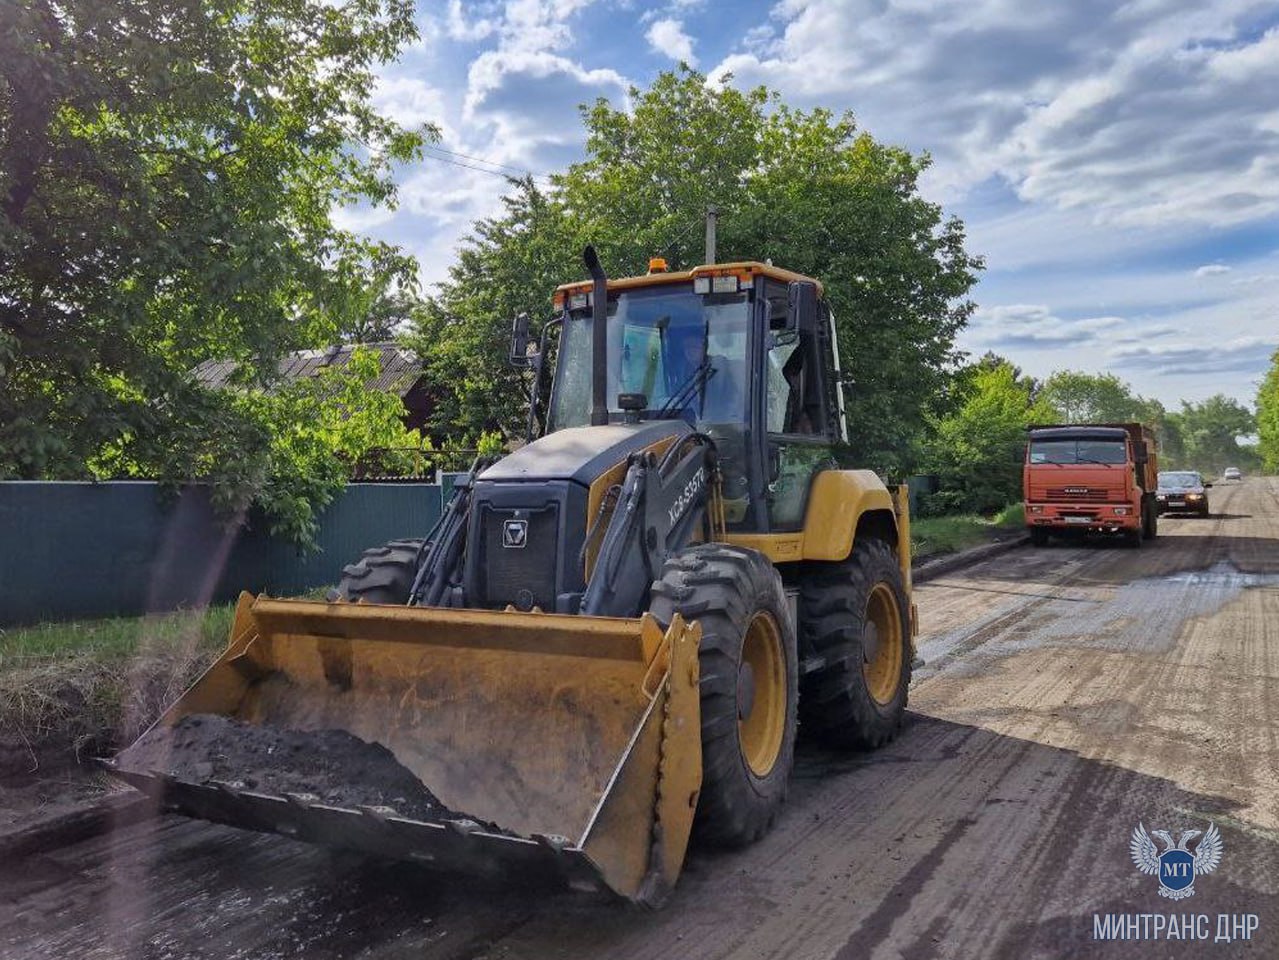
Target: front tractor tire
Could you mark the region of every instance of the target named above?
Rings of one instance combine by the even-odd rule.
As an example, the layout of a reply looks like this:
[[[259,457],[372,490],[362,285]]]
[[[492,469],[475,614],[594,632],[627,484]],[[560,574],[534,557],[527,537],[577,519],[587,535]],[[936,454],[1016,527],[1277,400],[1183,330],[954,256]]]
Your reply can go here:
[[[365,550],[358,562],[344,566],[342,576],[333,598],[377,604],[402,605],[407,604],[417,570],[424,540],[419,539],[403,539],[392,541],[385,545]]]
[[[808,651],[824,660],[823,666],[806,676],[800,702],[801,727],[827,744],[843,749],[874,749],[893,739],[903,721],[912,667],[909,602],[895,554],[886,542],[876,539],[860,539],[846,562],[816,564],[808,569],[801,584],[799,603],[800,629]]]
[[[700,841],[719,846],[741,846],[757,840],[770,829],[785,798],[793,762],[797,723],[798,677],[797,646],[780,575],[770,561],[757,551],[718,543],[695,545],[669,557],[652,589],[650,612],[665,626],[676,613],[701,624],[702,634],[699,652],[703,780],[695,819],[695,835]]]

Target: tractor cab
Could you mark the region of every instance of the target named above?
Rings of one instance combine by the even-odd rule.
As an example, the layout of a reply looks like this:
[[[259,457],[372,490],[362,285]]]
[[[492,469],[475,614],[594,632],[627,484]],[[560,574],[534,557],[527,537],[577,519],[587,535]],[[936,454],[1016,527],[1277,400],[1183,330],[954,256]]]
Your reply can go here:
[[[733,529],[764,532],[801,528],[813,473],[831,464],[831,446],[846,437],[833,318],[816,281],[763,263],[749,262],[697,267],[684,272],[667,272],[659,260],[647,276],[607,281],[602,408],[609,424],[678,418],[714,440],[720,457],[727,519]],[[596,313],[592,283],[562,285],[555,293],[557,315],[547,332],[559,326],[557,365],[546,416],[546,433],[593,423],[595,393],[594,332]]]

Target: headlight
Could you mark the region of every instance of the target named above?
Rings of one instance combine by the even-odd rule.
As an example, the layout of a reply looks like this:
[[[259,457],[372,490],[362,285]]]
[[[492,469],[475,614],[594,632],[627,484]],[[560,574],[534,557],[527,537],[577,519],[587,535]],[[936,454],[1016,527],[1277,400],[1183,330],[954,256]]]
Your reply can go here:
[[[1188,493],[1186,499],[1191,500],[1202,499],[1203,494],[1197,493]]]
[[[1157,500],[1163,501],[1168,499],[1168,496],[1165,494],[1157,494]]]
[[[1030,511],[1037,514],[1042,513],[1044,509],[1042,506],[1033,505],[1030,507]]]
[[[1124,516],[1129,513],[1129,507],[1114,507],[1113,511],[1115,515]]]

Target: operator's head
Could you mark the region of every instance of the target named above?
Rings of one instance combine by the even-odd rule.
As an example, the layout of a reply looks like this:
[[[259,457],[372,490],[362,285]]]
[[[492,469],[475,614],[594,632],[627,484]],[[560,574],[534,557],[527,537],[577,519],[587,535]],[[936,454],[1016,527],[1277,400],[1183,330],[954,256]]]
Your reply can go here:
[[[704,358],[704,330],[700,324],[687,324],[672,327],[668,334],[671,342],[670,355],[673,362],[687,371],[691,371],[700,366]]]

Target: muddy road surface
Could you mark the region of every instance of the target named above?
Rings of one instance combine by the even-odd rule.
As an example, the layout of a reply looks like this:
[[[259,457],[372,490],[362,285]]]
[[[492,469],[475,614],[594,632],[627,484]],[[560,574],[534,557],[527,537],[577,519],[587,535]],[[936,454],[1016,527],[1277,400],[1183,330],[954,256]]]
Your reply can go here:
[[[918,589],[925,667],[917,673],[907,727],[890,747],[872,755],[839,755],[801,748],[789,803],[775,831],[753,848],[730,854],[695,851],[671,902],[659,913],[594,903],[558,891],[485,887],[396,865],[345,862],[294,842],[168,817],[0,866],[0,957],[27,960],[78,958],[571,958],[838,958],[1279,957],[1279,479],[1252,478],[1212,489],[1213,518],[1163,519],[1158,540],[1140,549],[1093,545],[1019,549]],[[1173,835],[1217,825],[1224,847],[1215,871],[1195,877],[1193,895],[1176,901],[1159,895],[1159,881],[1133,866],[1128,841],[1138,823]],[[1097,940],[1096,920],[1120,915],[1159,940]],[[1177,916],[1180,939],[1168,940],[1167,916]]]

